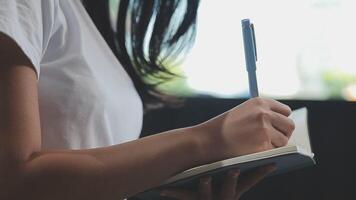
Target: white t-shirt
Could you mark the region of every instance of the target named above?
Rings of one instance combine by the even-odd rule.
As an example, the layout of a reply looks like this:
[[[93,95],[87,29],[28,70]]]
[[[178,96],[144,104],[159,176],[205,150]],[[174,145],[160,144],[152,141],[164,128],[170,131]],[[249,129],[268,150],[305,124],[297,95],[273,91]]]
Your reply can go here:
[[[79,0],[0,0],[0,31],[13,39],[17,43],[32,62],[39,77],[39,99],[42,136],[42,145],[44,149],[77,149],[102,147],[129,141],[138,138],[141,130],[143,112],[142,103],[131,80],[101,36]]]

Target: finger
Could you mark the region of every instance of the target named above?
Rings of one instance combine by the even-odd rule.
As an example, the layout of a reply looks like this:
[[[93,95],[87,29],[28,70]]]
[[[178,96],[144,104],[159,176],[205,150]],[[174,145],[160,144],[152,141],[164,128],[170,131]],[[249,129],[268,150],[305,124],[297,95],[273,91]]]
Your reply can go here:
[[[212,190],[211,177],[208,177],[200,179],[199,188],[199,199],[202,200],[212,200]]]
[[[267,102],[271,110],[281,114],[288,117],[292,112],[291,108],[287,105],[277,101],[273,99],[265,99]]]
[[[295,128],[295,125],[293,120],[281,114],[274,112],[271,116],[271,122],[274,128],[275,128],[289,138],[292,134]]]
[[[222,200],[230,200],[235,198],[236,194],[237,181],[240,174],[240,170],[232,170],[228,172],[221,189],[220,194],[221,197],[219,198]]]
[[[269,135],[270,136],[272,145],[277,148],[280,147],[287,145],[288,141],[288,137],[286,136],[282,133],[276,129],[273,126],[270,128]]]
[[[263,179],[269,174],[275,170],[276,168],[276,167],[273,163],[272,165],[268,165],[264,167],[258,169],[250,173],[243,178],[242,179],[241,177],[236,190],[236,200],[240,198],[245,192],[249,190]]]
[[[196,200],[197,198],[197,194],[194,192],[188,190],[180,189],[166,189],[160,192],[160,196],[172,198],[182,200]]]

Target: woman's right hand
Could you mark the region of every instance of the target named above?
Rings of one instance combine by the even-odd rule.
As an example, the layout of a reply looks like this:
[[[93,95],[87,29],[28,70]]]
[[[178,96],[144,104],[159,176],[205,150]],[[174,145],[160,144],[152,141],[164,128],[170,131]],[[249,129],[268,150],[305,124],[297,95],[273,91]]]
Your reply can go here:
[[[199,139],[202,141],[202,153],[208,163],[209,162],[262,151],[286,145],[295,127],[294,122],[288,117],[291,113],[290,107],[277,101],[258,97],[259,98],[253,98],[226,112],[218,116],[195,127],[197,128],[200,135]]]

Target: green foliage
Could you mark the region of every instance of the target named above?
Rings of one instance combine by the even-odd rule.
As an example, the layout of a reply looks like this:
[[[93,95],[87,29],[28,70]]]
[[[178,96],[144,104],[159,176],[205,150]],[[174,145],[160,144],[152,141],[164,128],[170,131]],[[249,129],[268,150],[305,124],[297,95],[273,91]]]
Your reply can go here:
[[[356,75],[351,75],[353,74],[342,72],[344,71],[336,70],[329,70],[322,73],[322,78],[323,82],[329,93],[329,95],[331,99],[342,99],[343,97],[342,93],[345,88],[350,85],[355,84],[356,84]]]

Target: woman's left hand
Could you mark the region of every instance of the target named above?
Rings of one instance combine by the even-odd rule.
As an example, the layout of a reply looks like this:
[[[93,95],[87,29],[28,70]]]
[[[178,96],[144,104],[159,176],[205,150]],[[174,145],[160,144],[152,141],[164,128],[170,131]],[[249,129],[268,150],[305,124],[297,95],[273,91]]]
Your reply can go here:
[[[260,168],[254,171],[239,179],[240,175],[239,170],[233,170],[228,172],[221,186],[216,192],[212,187],[212,181],[210,177],[200,179],[200,182],[198,191],[185,190],[181,189],[168,189],[161,191],[161,196],[167,197],[180,200],[239,200],[242,195],[254,186],[264,178],[270,173],[275,170],[275,165],[269,165]]]

